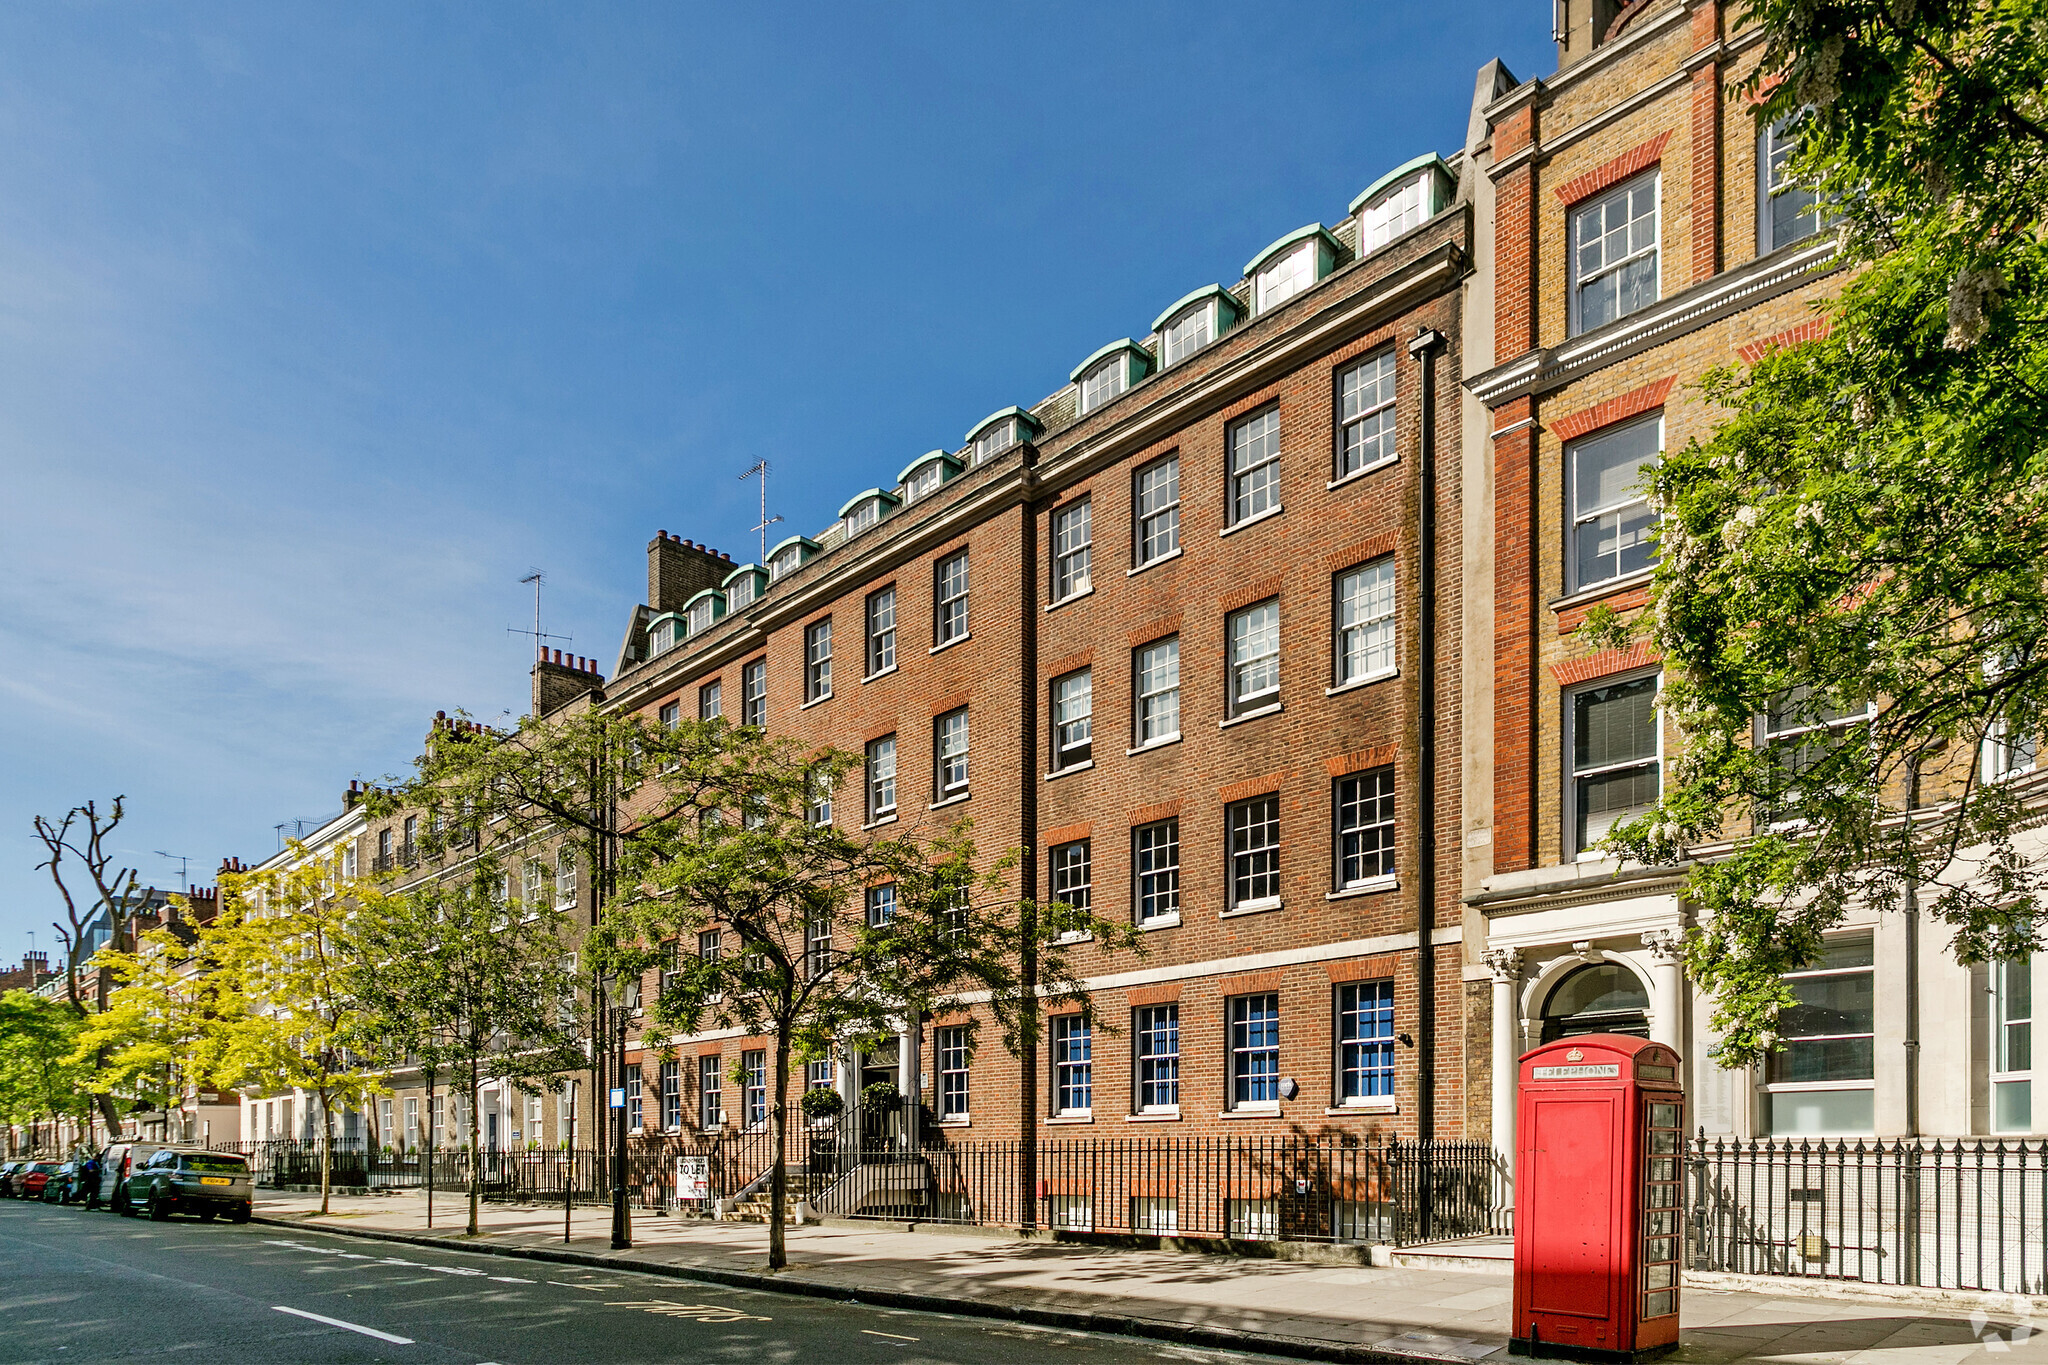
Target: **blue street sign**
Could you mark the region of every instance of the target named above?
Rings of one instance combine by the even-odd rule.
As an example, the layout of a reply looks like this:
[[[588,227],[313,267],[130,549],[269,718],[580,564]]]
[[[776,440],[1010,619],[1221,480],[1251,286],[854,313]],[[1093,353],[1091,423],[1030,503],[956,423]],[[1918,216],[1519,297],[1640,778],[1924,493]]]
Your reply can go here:
[[[625,1090],[621,1087],[615,1087],[610,1090],[609,1108],[621,1110],[625,1108]]]

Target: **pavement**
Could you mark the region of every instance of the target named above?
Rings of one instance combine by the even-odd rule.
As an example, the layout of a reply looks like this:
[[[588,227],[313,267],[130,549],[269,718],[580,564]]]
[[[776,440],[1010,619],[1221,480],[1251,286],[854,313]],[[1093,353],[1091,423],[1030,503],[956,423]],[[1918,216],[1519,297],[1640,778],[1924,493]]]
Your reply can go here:
[[[331,1216],[317,1218],[317,1196],[269,1196],[259,1200],[258,1219],[346,1234],[464,1246],[519,1258],[551,1257],[592,1269],[631,1268],[743,1288],[912,1310],[927,1310],[1304,1358],[1365,1361],[1505,1359],[1512,1286],[1506,1273],[1482,1269],[1499,1248],[1471,1247],[1460,1269],[1335,1265],[1025,1240],[992,1230],[904,1228],[900,1225],[837,1223],[788,1228],[789,1267],[771,1277],[766,1270],[766,1226],[635,1214],[633,1250],[610,1251],[608,1209],[578,1210],[566,1244],[560,1207],[485,1205],[478,1238],[465,1237],[460,1199],[440,1195],[431,1232],[423,1197],[408,1193],[335,1199]],[[1703,1364],[1756,1359],[1816,1365],[1954,1365],[1975,1360],[2048,1363],[2048,1313],[2038,1336],[2031,1325],[2040,1304],[2007,1296],[1957,1296],[1917,1302],[1815,1295],[1811,1282],[1738,1284],[1685,1290],[1681,1346],[1670,1360]]]

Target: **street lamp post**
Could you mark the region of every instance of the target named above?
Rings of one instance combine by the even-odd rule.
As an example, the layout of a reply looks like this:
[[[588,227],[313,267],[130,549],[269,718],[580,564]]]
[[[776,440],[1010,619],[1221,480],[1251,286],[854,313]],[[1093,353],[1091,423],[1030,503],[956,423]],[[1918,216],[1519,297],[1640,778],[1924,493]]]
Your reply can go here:
[[[606,1099],[615,1125],[612,1203],[612,1249],[617,1250],[631,1249],[632,1244],[627,1195],[627,1128],[624,1102],[625,1084],[625,1047],[629,1013],[624,1002],[624,982],[607,971],[600,979],[616,1036],[611,1092]]]

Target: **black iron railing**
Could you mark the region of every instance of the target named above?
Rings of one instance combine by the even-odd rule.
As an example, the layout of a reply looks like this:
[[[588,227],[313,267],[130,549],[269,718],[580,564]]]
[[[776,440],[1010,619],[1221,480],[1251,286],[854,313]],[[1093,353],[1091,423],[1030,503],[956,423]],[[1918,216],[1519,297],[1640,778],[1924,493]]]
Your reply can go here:
[[[1698,1270],[2027,1294],[2048,1293],[2048,1142],[1998,1139],[1808,1141],[1707,1139],[1703,1134],[1692,1143],[1687,1195],[1691,1267]]]

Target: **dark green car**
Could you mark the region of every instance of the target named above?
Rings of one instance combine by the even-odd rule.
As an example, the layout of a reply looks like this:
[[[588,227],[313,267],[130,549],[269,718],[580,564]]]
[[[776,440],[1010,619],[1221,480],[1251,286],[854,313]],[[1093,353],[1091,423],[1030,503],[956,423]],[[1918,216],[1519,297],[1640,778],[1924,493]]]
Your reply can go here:
[[[241,1155],[213,1151],[168,1149],[155,1153],[145,1164],[135,1169],[128,1180],[122,1212],[130,1216],[145,1210],[152,1219],[163,1220],[175,1213],[194,1213],[207,1222],[221,1215],[235,1222],[247,1222],[253,1213],[253,1183],[249,1164]]]

